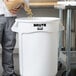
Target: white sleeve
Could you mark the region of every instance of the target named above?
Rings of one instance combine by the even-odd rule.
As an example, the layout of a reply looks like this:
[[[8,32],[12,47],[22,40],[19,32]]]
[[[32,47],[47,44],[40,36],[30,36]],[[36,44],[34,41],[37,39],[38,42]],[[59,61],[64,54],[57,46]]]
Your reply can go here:
[[[3,2],[4,1],[0,0],[0,14],[4,14],[4,11]]]

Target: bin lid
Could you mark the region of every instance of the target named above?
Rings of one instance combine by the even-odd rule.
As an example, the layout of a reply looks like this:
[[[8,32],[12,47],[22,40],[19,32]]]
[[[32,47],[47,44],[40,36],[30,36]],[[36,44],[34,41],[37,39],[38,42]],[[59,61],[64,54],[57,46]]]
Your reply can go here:
[[[13,26],[12,27],[12,31],[22,33],[26,33],[39,32],[57,32],[62,30],[64,29],[60,26],[62,26],[60,23],[60,18],[52,17],[28,17],[24,18],[17,18]]]
[[[60,18],[52,17],[25,17],[21,18],[17,18],[16,21],[19,22],[31,22],[29,23],[33,22],[31,23],[36,22],[48,22],[58,20],[60,20]]]

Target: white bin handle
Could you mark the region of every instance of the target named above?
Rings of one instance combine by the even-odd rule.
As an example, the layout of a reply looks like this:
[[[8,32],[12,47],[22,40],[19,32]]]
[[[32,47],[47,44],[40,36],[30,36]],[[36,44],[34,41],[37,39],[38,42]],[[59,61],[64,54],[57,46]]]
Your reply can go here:
[[[18,32],[18,22],[15,22],[12,27],[11,30],[15,32]]]

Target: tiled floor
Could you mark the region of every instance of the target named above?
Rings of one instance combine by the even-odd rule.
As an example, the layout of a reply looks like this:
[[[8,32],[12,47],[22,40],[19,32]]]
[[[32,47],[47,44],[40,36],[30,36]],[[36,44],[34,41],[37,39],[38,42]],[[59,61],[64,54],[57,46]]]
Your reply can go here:
[[[16,73],[20,74],[19,73],[19,59],[18,54],[14,54],[14,65]],[[1,62],[2,64],[1,58],[1,54],[0,57],[0,76],[1,76],[2,72],[2,67]]]

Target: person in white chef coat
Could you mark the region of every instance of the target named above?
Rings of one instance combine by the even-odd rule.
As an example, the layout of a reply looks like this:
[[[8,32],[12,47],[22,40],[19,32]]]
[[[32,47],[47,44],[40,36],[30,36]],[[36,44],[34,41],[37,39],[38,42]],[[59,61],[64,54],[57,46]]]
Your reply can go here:
[[[0,0],[0,41],[2,48],[2,63],[3,71],[2,76],[20,76],[16,74],[14,70],[13,54],[14,46],[15,48],[16,38],[16,33],[11,31],[11,28],[14,22],[15,22],[16,14],[16,9],[12,11],[10,12],[12,13],[9,12],[4,3],[3,0]]]

